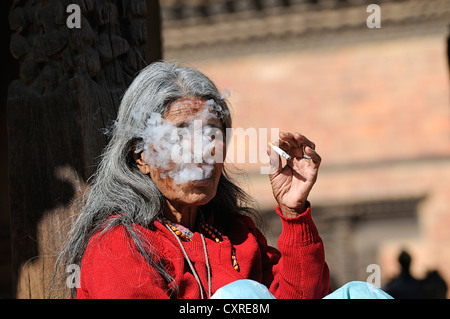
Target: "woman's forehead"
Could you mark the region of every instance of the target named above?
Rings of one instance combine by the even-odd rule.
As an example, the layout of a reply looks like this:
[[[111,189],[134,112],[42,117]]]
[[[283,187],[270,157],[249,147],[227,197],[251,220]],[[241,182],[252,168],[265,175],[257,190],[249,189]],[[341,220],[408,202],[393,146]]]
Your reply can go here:
[[[183,98],[172,103],[169,107],[168,112],[164,116],[164,118],[170,121],[174,124],[178,122],[183,121],[193,116],[201,118],[205,117],[205,114],[211,115],[215,115],[215,111],[211,110],[210,106],[205,99],[199,98]],[[210,119],[214,119],[218,121],[217,116],[206,116]]]
[[[201,98],[185,98],[174,101],[170,106],[169,105],[168,112],[165,114],[176,113],[183,113],[190,114],[203,110],[206,100]]]

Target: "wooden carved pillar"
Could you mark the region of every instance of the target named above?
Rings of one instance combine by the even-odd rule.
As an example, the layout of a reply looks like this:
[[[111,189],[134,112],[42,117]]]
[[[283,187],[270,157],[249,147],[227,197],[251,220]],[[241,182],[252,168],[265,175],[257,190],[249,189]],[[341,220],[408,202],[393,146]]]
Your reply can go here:
[[[7,107],[8,120],[10,208],[13,257],[13,278],[16,298],[44,298],[57,288],[49,285],[55,260],[73,215],[71,203],[78,193],[82,191],[98,163],[98,158],[108,139],[101,130],[107,128],[115,118],[121,96],[139,70],[145,66],[147,26],[147,19],[159,19],[159,12],[147,11],[146,0],[15,0],[11,6],[9,15],[10,25],[13,32],[10,45],[11,53],[20,63],[20,77],[9,84]],[[69,28],[67,18],[75,12],[66,10],[71,3],[80,7],[80,28]],[[160,43],[159,34],[151,31],[154,43]],[[162,58],[155,53],[147,62]],[[56,297],[68,297],[60,294]]]

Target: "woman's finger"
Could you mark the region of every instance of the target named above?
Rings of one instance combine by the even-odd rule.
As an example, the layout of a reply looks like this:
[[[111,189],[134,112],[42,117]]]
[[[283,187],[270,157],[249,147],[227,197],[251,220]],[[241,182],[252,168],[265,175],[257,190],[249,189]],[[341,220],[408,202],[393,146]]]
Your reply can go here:
[[[269,157],[270,161],[270,166],[269,175],[270,177],[277,176],[282,170],[282,162],[280,157],[278,153],[273,150],[269,145],[267,148],[267,153]]]
[[[295,139],[299,144],[307,146],[314,150],[315,150],[316,147],[315,144],[303,135],[297,132],[295,132],[293,136],[294,136]]]
[[[320,156],[315,150],[308,146],[306,146],[304,150],[305,154],[306,155],[310,158],[310,162],[311,161],[318,166],[319,166],[321,162],[321,158]]]
[[[289,133],[281,132],[280,135],[280,141],[283,141],[284,145],[288,145],[290,151],[286,150],[291,156],[296,157],[302,157],[303,153],[302,147],[300,143],[296,140],[293,134]]]
[[[281,139],[272,144],[276,145],[287,153],[290,153],[292,148],[292,146],[286,141]]]

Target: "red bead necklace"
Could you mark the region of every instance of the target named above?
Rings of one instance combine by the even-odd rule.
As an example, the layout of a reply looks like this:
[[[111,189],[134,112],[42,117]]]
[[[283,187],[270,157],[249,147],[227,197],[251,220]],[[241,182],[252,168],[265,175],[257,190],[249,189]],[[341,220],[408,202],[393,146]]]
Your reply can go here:
[[[193,240],[191,239],[192,233],[187,229],[183,230],[176,226],[166,218],[162,216],[161,220],[182,240],[187,242]],[[208,235],[213,240],[218,243],[221,243],[223,240],[223,236],[221,232],[214,227],[204,222],[199,222],[200,226],[204,233]],[[240,270],[239,265],[237,261],[236,254],[234,247],[232,247],[232,256],[231,254],[233,268],[238,271]],[[189,232],[191,234],[186,234]]]

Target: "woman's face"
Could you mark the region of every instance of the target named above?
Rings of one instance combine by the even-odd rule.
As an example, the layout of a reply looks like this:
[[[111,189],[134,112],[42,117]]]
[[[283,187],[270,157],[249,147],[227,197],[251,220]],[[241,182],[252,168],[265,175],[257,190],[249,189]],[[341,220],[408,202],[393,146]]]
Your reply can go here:
[[[190,144],[189,148],[193,154],[195,147],[202,147],[201,151],[205,156],[192,160],[194,155],[186,157],[190,163],[179,164],[172,156],[168,156],[163,166],[149,165],[149,159],[145,160],[144,151],[140,155],[137,164],[142,173],[149,174],[152,180],[164,196],[172,205],[199,206],[207,203],[215,196],[222,170],[225,151],[225,144],[222,138],[218,139],[214,136],[224,137],[224,129],[220,121],[214,112],[210,110],[210,102],[200,98],[185,98],[176,101],[171,104],[163,119],[168,120],[180,132],[187,132],[189,138],[181,137],[182,142]],[[195,133],[188,130],[193,128],[193,122],[195,129],[206,129],[209,133],[209,137],[203,137],[203,140],[211,141],[208,149],[204,144],[198,137],[194,139]],[[180,170],[186,177],[180,180],[173,175],[181,175]],[[152,145],[148,145],[152,152],[159,152]],[[192,168],[197,173],[189,177],[189,172]],[[214,156],[220,149],[220,159]],[[153,153],[157,158],[159,154]],[[178,152],[171,152],[172,155]],[[214,157],[214,162],[210,159]]]

